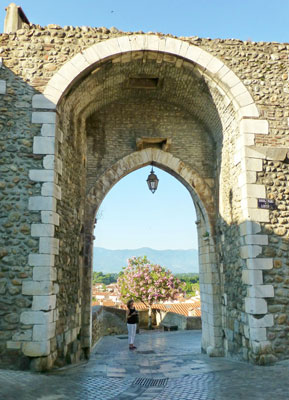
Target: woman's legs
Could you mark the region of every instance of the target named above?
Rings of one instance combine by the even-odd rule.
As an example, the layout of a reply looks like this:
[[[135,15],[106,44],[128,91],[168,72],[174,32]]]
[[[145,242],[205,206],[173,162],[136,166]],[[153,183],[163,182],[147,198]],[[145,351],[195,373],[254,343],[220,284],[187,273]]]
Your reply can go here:
[[[128,338],[129,346],[132,347],[133,347],[136,333],[136,324],[127,324],[128,332]]]

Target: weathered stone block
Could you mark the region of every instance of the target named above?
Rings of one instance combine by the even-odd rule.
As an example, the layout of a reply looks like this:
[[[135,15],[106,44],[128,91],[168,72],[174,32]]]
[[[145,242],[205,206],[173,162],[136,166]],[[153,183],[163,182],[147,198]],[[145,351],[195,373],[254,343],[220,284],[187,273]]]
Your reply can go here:
[[[33,153],[36,154],[50,154],[54,155],[56,151],[55,141],[55,137],[41,136],[35,136],[33,142]]]
[[[264,317],[260,318],[256,318],[252,315],[249,315],[249,326],[252,328],[262,328],[271,327],[274,325],[274,321],[273,314],[266,314]]]
[[[35,211],[39,210],[48,211],[56,211],[56,200],[54,197],[42,196],[35,196],[29,198],[29,210]]]
[[[36,310],[34,311],[40,310],[47,311],[55,309],[56,301],[56,295],[52,295],[48,296],[34,296],[33,299],[32,306],[32,310]]]
[[[241,170],[244,171],[262,171],[262,166],[263,164],[262,159],[248,158],[243,158],[241,161]]]
[[[52,224],[32,224],[31,227],[31,236],[42,237],[53,237],[55,232],[54,225]]]
[[[29,172],[29,176],[30,180],[38,182],[55,182],[56,180],[56,174],[54,170],[50,170],[44,169],[42,170],[30,170]]]
[[[29,264],[30,266],[49,267],[54,266],[55,262],[55,256],[51,254],[29,254]]]
[[[4,80],[0,80],[0,95],[6,94],[6,81]]]
[[[264,299],[258,298],[250,298],[246,297],[245,300],[245,311],[249,314],[266,314],[267,312],[267,303]]]
[[[243,270],[242,273],[242,282],[249,285],[255,285],[262,284],[263,282],[263,274],[262,270]]]
[[[39,243],[39,249],[40,253],[49,254],[53,254],[58,255],[59,253],[59,239],[54,238],[42,237],[41,236]]]
[[[37,94],[32,97],[32,106],[33,108],[46,109],[55,109],[55,104],[48,99],[45,95],[41,94]]]
[[[23,344],[23,351],[24,355],[31,357],[37,357],[46,356],[50,354],[50,341],[48,340],[49,341],[28,342]]]
[[[56,113],[52,112],[32,112],[32,123],[39,124],[55,124],[56,120]]]
[[[245,133],[264,134],[268,134],[269,132],[269,128],[268,121],[266,120],[246,119],[242,119],[241,123],[240,121],[240,126],[241,132]]]
[[[41,130],[41,134],[42,136],[55,137],[55,124],[43,124]]]
[[[23,281],[22,288],[22,294],[27,295],[37,295],[35,296],[42,295],[51,295],[55,293],[54,286],[54,284],[50,281]]]
[[[252,221],[261,222],[268,222],[270,221],[269,214],[269,210],[264,209],[252,208],[248,208],[248,219],[249,217]],[[260,197],[262,197],[261,195]]]
[[[272,285],[255,285],[247,288],[248,297],[257,298],[265,298],[274,297],[274,289]]]
[[[262,247],[257,245],[244,245],[246,246],[241,246],[240,251],[241,258],[245,259],[250,258],[254,258],[258,256],[262,251]]]
[[[268,245],[268,235],[262,235],[258,234],[260,235],[246,235],[245,238],[245,243],[249,245]]]
[[[41,222],[43,223],[52,224],[58,226],[59,226],[59,214],[56,213],[52,211],[41,211]]]
[[[266,197],[266,190],[264,185],[254,184],[247,184],[241,188],[241,192],[242,198],[252,197],[257,198],[262,198]]]
[[[238,116],[239,118],[248,117],[259,117],[259,113],[258,109],[255,104],[252,104],[245,106],[238,109]]]
[[[57,279],[57,272],[56,268],[48,267],[34,267],[33,270],[33,280],[36,281],[56,281]]]
[[[46,155],[43,159],[43,165],[45,169],[51,169],[60,174],[61,176],[62,172],[62,161],[58,158],[53,155]]]
[[[59,186],[52,182],[46,182],[42,184],[41,195],[44,196],[49,196],[54,197],[58,200],[61,200],[61,189]]]
[[[50,323],[42,325],[34,325],[33,328],[33,340],[36,341],[47,340],[55,336],[55,329],[56,325],[55,322],[51,322],[53,323]]]
[[[254,184],[256,181],[256,172],[254,171],[247,171],[242,173],[241,173],[239,177],[238,178],[238,183],[239,187],[242,187],[243,185],[250,184]]]
[[[244,221],[239,225],[240,233],[241,236],[248,235],[253,235],[257,233],[261,232],[261,227],[260,223],[252,221]]]
[[[273,259],[271,258],[256,258],[254,259],[247,259],[247,268],[250,269],[264,270],[268,270],[273,268]]]
[[[48,324],[52,322],[53,322],[53,311],[44,312],[42,311],[23,311],[20,317],[21,324],[22,323],[26,325],[43,324]]]

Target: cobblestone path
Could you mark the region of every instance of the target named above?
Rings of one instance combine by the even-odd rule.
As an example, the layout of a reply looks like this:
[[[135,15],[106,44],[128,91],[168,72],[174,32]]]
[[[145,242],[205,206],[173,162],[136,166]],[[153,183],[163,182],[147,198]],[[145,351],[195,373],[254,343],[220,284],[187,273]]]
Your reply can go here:
[[[194,331],[142,334],[137,337],[137,351],[128,351],[126,336],[104,337],[96,346],[89,362],[44,374],[38,374],[29,372],[0,370],[0,400],[131,400],[135,399],[144,400],[243,400],[289,400],[289,361],[283,362],[271,367],[261,367],[222,358],[210,358],[200,353],[200,332]]]

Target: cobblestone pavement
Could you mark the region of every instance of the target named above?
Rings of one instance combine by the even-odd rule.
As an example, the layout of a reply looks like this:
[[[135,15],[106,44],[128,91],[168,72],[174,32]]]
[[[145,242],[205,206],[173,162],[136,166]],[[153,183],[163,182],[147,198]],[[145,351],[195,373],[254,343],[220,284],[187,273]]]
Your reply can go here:
[[[124,335],[102,338],[95,347],[89,362],[44,374],[38,374],[29,372],[0,370],[0,400],[131,400],[135,399],[142,400],[249,400],[289,400],[289,361],[279,363],[270,367],[261,367],[222,358],[210,358],[200,353],[200,343],[201,333],[197,331],[183,331],[185,332],[145,333],[137,336],[137,351],[128,351],[127,339]]]

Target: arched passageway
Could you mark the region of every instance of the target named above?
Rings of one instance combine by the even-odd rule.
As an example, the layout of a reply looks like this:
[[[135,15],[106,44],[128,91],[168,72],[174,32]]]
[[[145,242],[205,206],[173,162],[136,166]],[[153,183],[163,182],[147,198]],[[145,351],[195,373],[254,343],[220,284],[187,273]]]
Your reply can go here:
[[[270,319],[254,290],[247,295],[247,285],[254,285],[255,279],[249,270],[255,256],[254,241],[245,241],[246,237],[258,234],[258,224],[251,223],[240,226],[245,220],[260,221],[267,220],[267,209],[260,212],[251,200],[256,167],[244,157],[245,145],[254,144],[254,133],[268,129],[267,122],[259,119],[259,112],[243,83],[219,60],[202,49],[180,40],[146,35],[116,38],[94,45],[75,57],[60,69],[50,81],[44,93],[34,97],[34,108],[46,109],[47,120],[43,122],[42,135],[49,146],[45,165],[53,171],[53,179],[43,184],[43,195],[51,198],[51,213],[43,219],[57,226],[55,237],[46,244],[53,260],[51,267],[57,267],[59,292],[53,306],[59,316],[54,323],[48,322],[44,328],[50,332],[41,355],[55,359],[69,354],[75,361],[83,351],[89,352],[91,344],[91,245],[95,214],[106,193],[125,175],[152,162],[180,180],[192,195],[198,215],[198,220],[203,326],[203,349],[212,355],[234,354],[247,359],[267,343],[263,325],[270,326]],[[62,338],[51,356],[49,339],[56,335]],[[43,152],[43,138],[35,137],[34,153]],[[52,120],[50,109],[57,109],[57,121]],[[258,323],[260,314],[265,322]],[[32,198],[30,208],[36,207]]]

